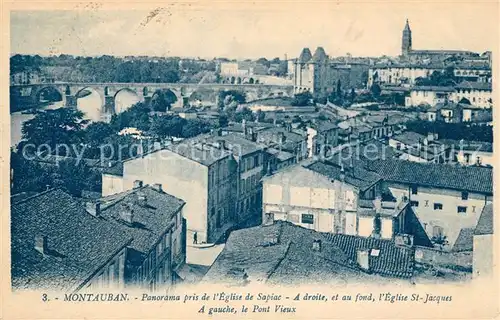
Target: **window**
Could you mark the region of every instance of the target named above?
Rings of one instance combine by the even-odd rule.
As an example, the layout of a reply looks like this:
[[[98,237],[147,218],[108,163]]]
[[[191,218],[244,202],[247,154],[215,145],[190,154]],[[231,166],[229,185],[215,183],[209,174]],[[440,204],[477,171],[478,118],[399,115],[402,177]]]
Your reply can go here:
[[[434,210],[441,210],[443,209],[443,205],[440,203],[434,203]]]
[[[465,153],[464,154],[465,162],[467,163],[471,162],[470,161],[471,154]]]
[[[443,228],[439,226],[433,226],[432,233],[434,238],[438,238],[443,236]]]
[[[302,214],[301,217],[301,223],[312,224],[314,223],[314,216],[311,214]]]
[[[462,192],[462,196],[461,194],[462,200],[468,200],[468,192]]]
[[[458,206],[457,208],[457,212],[460,213],[466,213],[467,211],[467,207],[465,206]]]
[[[418,207],[419,206],[419,202],[417,201],[411,201],[410,203],[412,207]]]
[[[259,166],[259,155],[256,155],[254,158],[254,163],[256,167]]]
[[[415,195],[418,194],[418,187],[416,186],[412,186],[411,189],[411,194]]]

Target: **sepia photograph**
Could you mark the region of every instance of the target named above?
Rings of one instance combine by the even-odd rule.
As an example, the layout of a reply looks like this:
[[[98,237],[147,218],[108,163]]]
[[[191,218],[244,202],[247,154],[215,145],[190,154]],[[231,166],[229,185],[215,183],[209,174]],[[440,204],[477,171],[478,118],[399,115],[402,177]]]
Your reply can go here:
[[[332,291],[357,287],[382,288],[383,293],[367,290],[350,296],[352,303],[414,301],[426,304],[452,302],[452,295],[439,292],[446,286],[469,287],[495,279],[494,200],[494,105],[497,101],[494,77],[499,31],[497,2],[365,2],[274,2],[170,2],[148,7],[118,8],[98,3],[51,4],[48,8],[13,5],[8,11],[8,94],[9,117],[5,113],[5,153],[4,208],[7,251],[3,254],[9,294],[36,293],[37,303],[156,301],[193,309],[187,318],[246,314],[251,318],[263,314],[289,317],[303,309],[292,300],[348,301]],[[206,300],[227,302],[227,309],[192,303],[207,294]],[[387,288],[416,288],[423,286],[435,289],[403,295]],[[301,286],[330,288],[328,295],[295,290]],[[271,290],[247,300],[254,285]],[[236,309],[230,301],[261,300]],[[227,288],[209,297],[203,287]]]

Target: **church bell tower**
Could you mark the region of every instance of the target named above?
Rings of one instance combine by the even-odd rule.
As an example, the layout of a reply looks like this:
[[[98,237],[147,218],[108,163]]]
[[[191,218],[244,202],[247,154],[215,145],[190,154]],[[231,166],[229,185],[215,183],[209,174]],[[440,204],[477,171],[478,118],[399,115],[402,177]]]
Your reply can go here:
[[[402,55],[404,56],[408,56],[408,55],[412,49],[412,40],[411,31],[408,20],[407,18],[405,27],[403,31],[402,42]]]

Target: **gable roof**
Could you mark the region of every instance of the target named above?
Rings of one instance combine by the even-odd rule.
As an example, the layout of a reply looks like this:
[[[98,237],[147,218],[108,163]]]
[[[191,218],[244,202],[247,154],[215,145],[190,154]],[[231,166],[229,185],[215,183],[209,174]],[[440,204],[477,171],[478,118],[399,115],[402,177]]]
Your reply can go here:
[[[165,149],[191,160],[201,164],[205,166],[209,166],[223,159],[232,155],[232,152],[228,150],[223,150],[219,148],[206,143],[206,142],[201,140],[200,137],[194,137],[196,138],[187,139],[177,143],[169,145]],[[154,152],[161,152],[161,150],[158,150]]]
[[[455,88],[460,89],[465,89],[482,90],[491,91],[492,89],[492,84],[487,82],[473,82],[465,81],[456,85]]]
[[[351,168],[344,169],[345,171],[345,182],[358,188],[362,191],[364,191],[372,186],[376,183],[381,180],[381,177],[377,174],[373,172],[365,170],[366,169],[356,165]],[[341,172],[341,166],[328,162],[321,161],[317,161],[305,167],[308,169],[323,175],[331,179],[340,180]]]
[[[419,142],[423,144],[423,143],[426,138],[427,137],[423,135],[412,131],[406,131],[402,133],[391,137],[391,139],[401,142],[407,145],[411,145],[418,144]]]
[[[205,276],[203,280],[210,282],[227,282],[232,283],[242,281],[245,273],[251,282],[277,284],[296,284],[305,282],[309,284],[313,282],[324,283],[342,283],[359,280],[365,281],[374,277],[363,273],[357,267],[355,263],[348,258],[340,248],[328,242],[327,235],[282,221],[275,221],[272,225],[255,227],[233,231],[228,240],[225,247]],[[321,240],[321,250],[315,252],[312,248],[314,240]]]
[[[414,250],[408,247],[396,246],[392,241],[388,240],[379,239],[340,234],[335,234],[327,233],[326,236],[332,243],[340,248],[348,255],[351,260],[357,261],[357,250],[370,250],[375,249],[380,251],[377,256],[370,254],[369,263],[370,270],[374,272],[382,275],[398,277],[410,277],[413,275],[414,255]]]
[[[286,187],[290,186],[305,187],[309,187],[332,188],[334,187],[333,183],[326,177],[318,173],[308,169],[299,164],[287,167],[277,172],[271,176],[264,176],[263,179],[264,183],[269,184],[273,184],[280,185]]]
[[[493,216],[493,204],[491,203],[484,206],[484,207],[481,214],[475,229],[474,234],[475,235],[489,235],[493,234],[494,225]]]
[[[60,189],[53,189],[15,203],[11,207],[11,244],[12,260],[11,270],[13,287],[31,289],[54,289],[68,291],[73,291],[87,279],[104,264],[132,241],[132,236],[123,230],[117,229],[86,212],[84,205],[77,199]],[[50,253],[45,256],[35,250],[35,236],[46,236]]]
[[[111,224],[117,230],[122,230],[134,238],[130,247],[142,253],[148,253],[163,233],[171,227],[173,215],[177,213],[184,205],[184,201],[162,191],[155,190],[151,186],[147,185],[142,187],[101,198],[101,219],[105,220]],[[120,213],[125,203],[133,212],[134,224],[130,226],[123,222],[120,217]],[[138,196],[145,196],[145,202],[140,201]]]
[[[472,251],[473,249],[473,242],[474,228],[462,228],[460,231],[451,251],[455,252],[468,251]]]
[[[493,178],[492,169],[487,167],[471,166],[455,166],[447,164],[429,163],[420,163],[402,160],[390,159],[384,160],[365,160],[365,168],[375,172],[381,176],[384,180],[406,184],[412,184],[438,188],[450,189],[481,193],[491,195],[493,192]]]

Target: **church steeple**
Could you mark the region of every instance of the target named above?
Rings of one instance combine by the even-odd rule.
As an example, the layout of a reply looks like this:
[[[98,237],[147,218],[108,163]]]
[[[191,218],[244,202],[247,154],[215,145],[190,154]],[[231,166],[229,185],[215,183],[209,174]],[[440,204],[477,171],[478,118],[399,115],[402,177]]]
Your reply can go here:
[[[407,56],[412,49],[412,41],[411,30],[410,28],[408,18],[406,21],[405,29],[404,27],[402,38],[402,54],[403,56]]]

